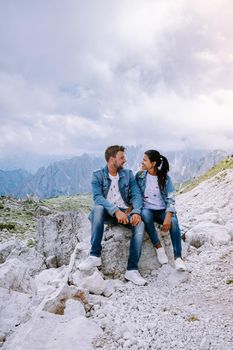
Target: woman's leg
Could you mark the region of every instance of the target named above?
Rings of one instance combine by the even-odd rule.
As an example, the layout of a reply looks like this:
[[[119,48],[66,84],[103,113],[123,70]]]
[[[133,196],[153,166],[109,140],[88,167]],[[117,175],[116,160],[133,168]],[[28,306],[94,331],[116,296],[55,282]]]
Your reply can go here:
[[[170,234],[173,247],[174,255],[175,259],[177,258],[181,258],[182,254],[181,235],[180,229],[177,217],[174,213],[171,220],[171,223]]]
[[[153,210],[143,208],[141,213],[145,226],[145,228],[154,246],[159,245],[161,246],[160,241],[158,237],[158,235],[154,225],[154,217]]]
[[[182,253],[181,240],[181,234],[178,221],[176,214],[173,214],[171,220],[170,236],[171,238],[173,248],[174,256],[175,259],[179,257],[181,258]],[[155,222],[162,224],[164,220],[166,215],[166,211],[164,210],[158,210],[160,211],[155,211],[154,216]]]

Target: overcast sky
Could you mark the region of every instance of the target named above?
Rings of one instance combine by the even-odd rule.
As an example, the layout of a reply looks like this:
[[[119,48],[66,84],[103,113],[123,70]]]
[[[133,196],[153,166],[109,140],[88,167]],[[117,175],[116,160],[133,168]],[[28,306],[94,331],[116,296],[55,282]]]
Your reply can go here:
[[[233,150],[233,0],[47,0],[0,0],[0,147],[1,155],[23,150],[44,154],[80,154],[84,152],[102,152],[105,147],[111,144],[135,145],[140,144],[163,151],[196,148]]]

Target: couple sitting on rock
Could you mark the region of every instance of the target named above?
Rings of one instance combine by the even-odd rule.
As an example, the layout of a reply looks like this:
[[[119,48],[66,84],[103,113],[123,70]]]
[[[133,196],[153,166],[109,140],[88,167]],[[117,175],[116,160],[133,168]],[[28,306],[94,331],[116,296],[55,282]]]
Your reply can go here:
[[[94,172],[92,180],[92,192],[95,205],[90,214],[91,226],[91,249],[89,257],[78,265],[80,270],[88,270],[95,266],[101,266],[101,245],[104,229],[104,224],[121,224],[129,226],[132,232],[127,269],[125,276],[126,279],[138,285],[145,285],[146,281],[138,271],[138,264],[140,257],[145,228],[156,250],[158,260],[161,265],[168,263],[168,259],[166,255],[165,251],[160,242],[153,222],[155,222],[162,225],[162,230],[170,232],[171,239],[173,247],[175,262],[175,268],[182,271],[186,270],[181,254],[181,235],[179,226],[175,211],[175,190],[170,178],[167,174],[169,170],[169,164],[166,158],[155,150],[149,150],[145,152],[142,162],[142,171],[140,171],[134,176],[131,170],[122,169],[126,161],[125,154],[125,148],[122,146],[115,145],[107,148],[105,152],[106,166],[102,169]]]

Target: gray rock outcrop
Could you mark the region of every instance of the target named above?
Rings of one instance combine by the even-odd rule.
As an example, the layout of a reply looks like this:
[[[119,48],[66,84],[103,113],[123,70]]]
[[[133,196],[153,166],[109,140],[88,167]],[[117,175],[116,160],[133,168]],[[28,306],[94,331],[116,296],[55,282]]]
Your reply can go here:
[[[102,244],[102,265],[100,269],[104,276],[111,278],[120,278],[126,271],[129,252],[131,230],[121,225],[115,225],[113,226],[107,226],[104,233]],[[143,242],[142,253],[139,264],[139,270],[143,273],[152,273],[152,271],[156,270],[161,266],[156,257],[156,250],[153,246],[147,234],[145,234],[145,238]],[[169,259],[169,263],[173,264],[173,254],[170,236],[171,235],[162,233],[158,229],[158,233],[167,255]],[[78,253],[76,263],[76,269],[81,260],[88,256],[90,248],[90,245],[84,244],[78,244]],[[89,236],[88,241],[90,241],[90,230],[88,230]]]
[[[46,258],[52,257],[56,259],[57,267],[68,264],[70,260],[70,257],[74,250],[76,245],[86,234],[86,230],[90,229],[88,225],[89,225],[88,220],[85,214],[80,210],[74,212],[69,212],[47,215],[38,215],[37,220],[36,249]]]

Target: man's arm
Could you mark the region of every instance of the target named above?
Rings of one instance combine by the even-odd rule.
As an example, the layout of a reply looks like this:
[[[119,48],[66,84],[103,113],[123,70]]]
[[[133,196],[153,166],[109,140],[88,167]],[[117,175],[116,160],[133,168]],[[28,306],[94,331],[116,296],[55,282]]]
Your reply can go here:
[[[93,198],[95,205],[102,205],[108,212],[111,216],[114,216],[114,214],[119,208],[113,204],[108,201],[103,195],[102,182],[100,177],[97,172],[94,172],[93,174],[91,183],[92,187],[92,192]]]

